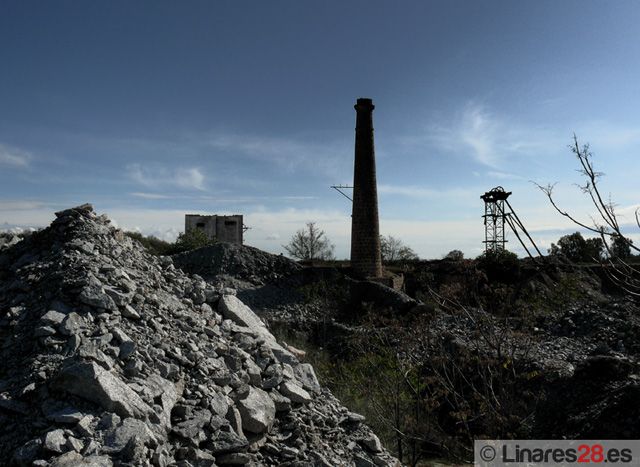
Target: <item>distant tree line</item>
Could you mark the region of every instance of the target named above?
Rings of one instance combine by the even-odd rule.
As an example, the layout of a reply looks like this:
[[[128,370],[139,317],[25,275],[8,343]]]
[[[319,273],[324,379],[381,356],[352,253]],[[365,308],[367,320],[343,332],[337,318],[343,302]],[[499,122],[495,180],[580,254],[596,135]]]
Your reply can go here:
[[[555,256],[561,255],[574,262],[600,262],[606,259],[627,260],[632,256],[631,247],[633,243],[632,239],[625,238],[619,235],[613,235],[607,244],[599,237],[584,238],[580,232],[577,232],[561,237],[556,244],[552,243],[548,251],[550,255]]]

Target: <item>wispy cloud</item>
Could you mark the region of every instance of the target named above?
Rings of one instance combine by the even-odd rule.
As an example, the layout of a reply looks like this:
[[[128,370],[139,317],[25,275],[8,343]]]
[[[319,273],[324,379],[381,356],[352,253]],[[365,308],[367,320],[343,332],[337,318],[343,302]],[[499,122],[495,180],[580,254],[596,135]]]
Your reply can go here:
[[[207,145],[212,148],[233,153],[256,160],[266,161],[278,167],[288,173],[293,173],[300,170],[311,171],[334,177],[341,173],[351,162],[349,155],[353,148],[347,141],[342,142],[333,140],[319,142],[308,140],[299,140],[292,137],[268,137],[234,133],[212,132],[205,139]]]
[[[0,201],[0,211],[23,210],[31,210],[45,207],[47,205],[44,203],[39,201],[21,200],[15,200],[13,201],[10,200],[6,201]]]
[[[15,148],[11,148],[4,145],[0,144],[0,165],[5,167],[23,169],[29,167],[32,158],[31,154],[25,151]]]
[[[180,194],[176,193],[168,194],[163,194],[151,192],[132,192],[128,195],[138,198],[148,200],[176,200],[204,202],[227,203],[258,203],[266,201],[280,201],[301,202],[319,199],[317,196],[300,196],[294,195],[272,196],[268,195],[262,196],[245,196],[231,197],[227,194],[213,195],[205,194],[197,195]]]
[[[378,186],[378,192],[382,194],[397,195],[416,198],[441,199],[446,199],[455,197],[472,196],[477,197],[475,192],[469,189],[457,188],[441,190],[429,188],[421,186],[409,186],[383,185]]]
[[[525,178],[516,174],[506,172],[498,171],[488,171],[487,173],[486,171],[486,176],[497,179],[504,180],[525,180]]]
[[[195,167],[185,168],[179,168],[172,170],[162,167],[144,167],[140,164],[131,164],[126,166],[126,172],[129,178],[140,185],[150,188],[175,187],[186,189],[205,190],[205,176],[201,170]]]
[[[539,127],[532,127],[511,121],[507,118],[492,113],[483,106],[475,103],[468,103],[450,125],[434,124],[429,125],[427,138],[434,144],[445,150],[461,154],[467,154],[481,164],[494,169],[494,174],[500,172],[504,164],[515,158],[520,158],[524,156],[534,156],[554,150],[563,150],[566,144],[558,134],[549,130]]]
[[[138,198],[152,200],[168,199],[172,199],[176,197],[175,196],[169,195],[165,195],[156,193],[138,192],[131,192],[130,195]]]

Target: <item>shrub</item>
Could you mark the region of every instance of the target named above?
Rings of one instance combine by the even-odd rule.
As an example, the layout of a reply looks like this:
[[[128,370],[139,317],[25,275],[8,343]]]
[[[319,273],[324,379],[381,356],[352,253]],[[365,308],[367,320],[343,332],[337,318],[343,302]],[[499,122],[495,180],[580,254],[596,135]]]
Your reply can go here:
[[[209,239],[204,231],[200,229],[193,229],[186,232],[179,234],[175,243],[173,244],[169,254],[174,254],[193,250],[199,248],[212,245],[215,243],[215,239]]]
[[[516,254],[506,250],[489,250],[477,257],[477,267],[486,273],[490,281],[499,281],[507,283],[513,283],[519,277],[520,267],[519,261]]]
[[[172,243],[164,241],[154,236],[145,236],[138,232],[125,232],[125,235],[140,242],[150,254],[161,256],[175,254],[214,244],[216,240],[210,240],[202,230],[196,229],[179,234],[176,242]]]
[[[464,255],[462,251],[460,250],[454,249],[445,255],[444,258],[446,260],[456,261],[460,261],[464,259]]]
[[[156,255],[164,255],[169,254],[169,252],[173,246],[173,244],[160,239],[154,236],[145,236],[138,232],[126,231],[128,232],[124,232],[127,236],[139,242],[146,248],[149,253]]]

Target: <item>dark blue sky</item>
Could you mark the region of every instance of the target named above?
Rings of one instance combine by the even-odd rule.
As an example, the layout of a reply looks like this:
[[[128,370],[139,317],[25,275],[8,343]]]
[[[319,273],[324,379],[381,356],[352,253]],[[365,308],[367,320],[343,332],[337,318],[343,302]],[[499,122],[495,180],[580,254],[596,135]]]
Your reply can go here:
[[[574,131],[592,146],[617,198],[623,209],[638,203],[635,156],[640,146],[637,79],[640,69],[640,6],[637,2],[573,1],[465,1],[343,1],[309,2],[113,1],[108,2],[4,0],[0,10],[0,224],[45,224],[55,209],[89,200],[124,226],[171,237],[181,228],[183,211],[244,213],[253,228],[247,241],[275,252],[306,220],[316,220],[335,239],[340,257],[347,254],[350,207],[327,186],[351,181],[355,98],[373,97],[383,233],[399,236],[425,256],[436,256],[456,247],[474,255],[482,247],[479,194],[498,184],[509,186],[534,230],[538,229],[543,243],[554,240],[563,226],[528,180],[565,182],[568,206],[587,209],[569,189],[575,180],[574,162],[566,148]]]

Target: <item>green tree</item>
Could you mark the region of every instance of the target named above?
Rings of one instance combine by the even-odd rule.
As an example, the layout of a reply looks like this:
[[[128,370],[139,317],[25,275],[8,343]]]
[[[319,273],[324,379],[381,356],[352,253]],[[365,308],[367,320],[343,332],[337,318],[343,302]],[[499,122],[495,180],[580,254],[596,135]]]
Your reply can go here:
[[[575,233],[563,236],[558,241],[557,245],[552,244],[549,253],[553,255],[562,254],[570,260],[574,262],[582,262],[601,261],[604,253],[604,243],[601,238],[596,237],[584,239],[580,232]]]
[[[520,272],[520,264],[516,254],[507,250],[501,249],[497,250],[487,250],[476,258],[477,263],[477,267],[485,272],[490,280],[496,280],[506,282],[510,282],[516,279]]]
[[[179,234],[176,241],[171,249],[171,254],[174,254],[182,252],[189,251],[214,244],[216,240],[209,239],[204,231],[196,228]]]
[[[611,257],[615,259],[619,259],[623,260],[628,259],[631,255],[631,246],[633,243],[633,241],[624,237],[620,235],[614,235],[612,238],[609,249]]]
[[[297,231],[293,236],[288,244],[283,246],[289,255],[300,260],[330,260],[334,259],[334,246],[325,235],[325,232],[318,228],[314,222],[308,222],[305,228]]]
[[[455,249],[453,250],[452,250],[444,256],[444,259],[447,260],[456,261],[460,261],[464,259],[464,255],[462,251],[460,250]]]
[[[594,237],[585,239],[586,247],[584,261],[589,262],[593,261],[600,262],[603,258],[604,253],[605,249],[604,243],[602,239],[597,237]]]

